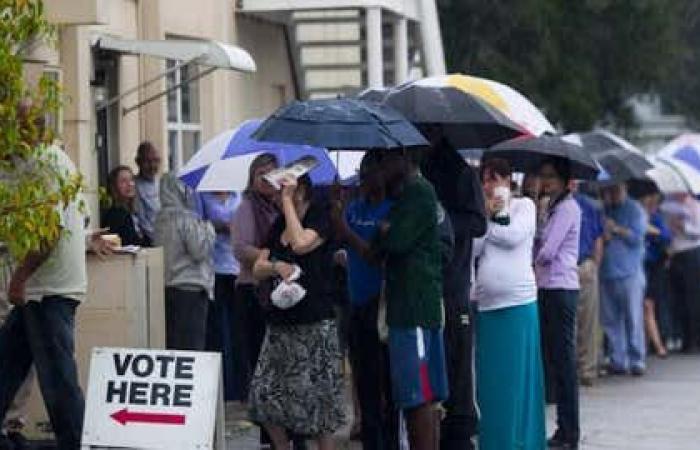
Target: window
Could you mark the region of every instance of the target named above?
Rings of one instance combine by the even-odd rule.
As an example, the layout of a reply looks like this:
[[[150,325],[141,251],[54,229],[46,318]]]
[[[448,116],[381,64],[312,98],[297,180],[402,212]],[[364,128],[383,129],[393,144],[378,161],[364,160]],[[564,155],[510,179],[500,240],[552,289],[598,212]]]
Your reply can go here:
[[[167,98],[168,161],[170,170],[175,171],[182,167],[199,148],[201,144],[200,97],[198,81],[191,81],[169,92]],[[198,72],[198,67],[192,63],[169,73],[167,77],[167,85],[168,89],[195,76]],[[172,60],[167,60],[167,69],[172,68],[179,62]]]

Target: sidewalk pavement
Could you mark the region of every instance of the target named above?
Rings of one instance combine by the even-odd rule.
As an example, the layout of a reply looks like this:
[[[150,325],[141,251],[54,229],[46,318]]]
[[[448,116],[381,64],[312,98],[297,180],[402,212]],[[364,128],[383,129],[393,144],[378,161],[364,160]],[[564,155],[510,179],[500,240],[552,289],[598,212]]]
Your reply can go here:
[[[648,372],[645,377],[612,377],[601,379],[594,387],[581,389],[581,404],[582,450],[700,450],[700,355],[684,356],[672,355],[668,360],[650,358]],[[240,420],[245,418],[245,413],[239,406],[227,405],[227,448],[233,450],[256,450],[260,448],[258,442],[258,429],[254,427],[240,428]],[[362,450],[358,442],[350,443],[347,438],[348,430],[343,430],[339,435],[338,450]],[[549,407],[547,412],[549,433],[554,430],[554,407]],[[349,413],[351,408],[347,401]]]
[[[580,394],[582,440],[580,448],[584,450],[614,449],[625,450],[695,450],[700,448],[700,355],[684,356],[672,355],[665,360],[650,357],[647,374],[643,377],[610,377],[599,380],[596,386],[589,388],[582,388]],[[548,431],[553,432],[555,414],[554,407],[548,407]]]

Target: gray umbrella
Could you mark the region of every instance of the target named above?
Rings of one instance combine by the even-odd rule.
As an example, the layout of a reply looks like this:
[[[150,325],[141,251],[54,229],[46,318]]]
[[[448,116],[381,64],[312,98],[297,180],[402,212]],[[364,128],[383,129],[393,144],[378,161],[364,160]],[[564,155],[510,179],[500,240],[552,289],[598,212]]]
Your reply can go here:
[[[647,173],[653,166],[639,149],[619,136],[605,130],[598,130],[590,132],[567,135],[564,139],[582,145],[584,149],[590,153],[600,165],[611,181],[621,182],[633,179],[640,179],[645,178]]]
[[[515,172],[532,173],[536,172],[543,163],[552,158],[561,159],[568,161],[572,177],[576,179],[595,180],[599,172],[598,165],[591,155],[580,146],[566,141],[559,136],[544,135],[539,137],[528,136],[516,138],[493,146],[484,152],[483,159],[502,158],[509,160]]]

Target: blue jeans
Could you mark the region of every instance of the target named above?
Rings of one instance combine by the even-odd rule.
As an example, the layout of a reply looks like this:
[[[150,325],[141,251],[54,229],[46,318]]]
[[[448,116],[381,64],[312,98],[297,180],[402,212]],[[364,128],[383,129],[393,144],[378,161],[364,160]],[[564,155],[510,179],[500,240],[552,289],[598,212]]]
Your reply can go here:
[[[580,434],[579,419],[579,400],[577,366],[576,337],[577,309],[579,290],[551,289],[541,289],[538,294],[541,322],[542,347],[547,368],[548,383],[553,383],[557,408],[557,428],[568,442],[578,442]]]
[[[78,301],[58,296],[43,297],[41,302],[29,302],[23,306],[13,308],[4,324],[0,329],[0,423],[2,423],[18,389],[26,378],[32,363],[36,368],[39,384],[57,441],[59,450],[75,450],[80,448],[84,409],[84,398],[78,382],[77,366],[74,357],[74,336],[75,314]]]
[[[617,370],[627,370],[631,368],[643,369],[645,367],[646,349],[643,308],[645,285],[644,276],[641,272],[624,278],[601,281],[601,324],[609,345],[609,355],[611,359],[611,365]]]

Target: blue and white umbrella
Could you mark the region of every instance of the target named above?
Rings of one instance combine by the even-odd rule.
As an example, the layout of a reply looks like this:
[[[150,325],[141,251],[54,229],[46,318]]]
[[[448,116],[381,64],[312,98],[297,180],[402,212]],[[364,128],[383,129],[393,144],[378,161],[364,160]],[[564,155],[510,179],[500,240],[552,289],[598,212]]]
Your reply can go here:
[[[339,174],[338,165],[341,179],[352,171],[352,166],[359,165],[359,161],[345,156],[331,157],[325,149],[303,145],[263,142],[250,138],[263,121],[255,119],[244,122],[238,128],[221,133],[204,144],[179,172],[179,178],[185,183],[199,192],[214,191],[243,191],[248,183],[248,170],[251,163],[261,153],[271,153],[277,156],[280,165],[285,165],[306,156],[314,156],[320,163],[309,173],[314,184],[331,184]]]
[[[674,158],[683,162],[700,172],[700,134],[685,133],[672,140],[658,152],[658,155],[668,158]]]

